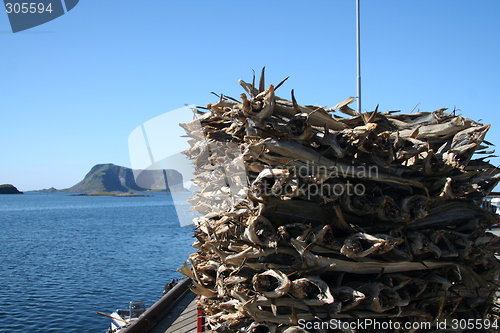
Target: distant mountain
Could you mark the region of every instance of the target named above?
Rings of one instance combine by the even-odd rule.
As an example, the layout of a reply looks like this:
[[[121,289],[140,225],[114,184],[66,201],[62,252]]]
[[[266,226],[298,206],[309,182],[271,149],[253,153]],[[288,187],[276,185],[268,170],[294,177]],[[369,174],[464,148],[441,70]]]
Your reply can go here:
[[[23,194],[23,192],[19,191],[16,187],[10,184],[2,184],[4,185],[0,185],[0,194]]]
[[[137,185],[134,177],[134,173],[132,169],[112,164],[97,164],[87,174],[82,181],[64,191],[83,193],[92,192],[118,192],[145,191],[149,189],[158,190],[164,190],[165,187],[164,174],[175,181],[168,183],[173,190],[182,190],[182,175],[177,171],[169,169],[165,170],[146,170],[141,172],[139,176],[141,179],[140,184],[149,184],[147,189]],[[177,184],[172,187],[172,183]]]
[[[52,187],[51,188],[38,190],[34,191],[35,192],[53,193],[59,191],[56,188]]]

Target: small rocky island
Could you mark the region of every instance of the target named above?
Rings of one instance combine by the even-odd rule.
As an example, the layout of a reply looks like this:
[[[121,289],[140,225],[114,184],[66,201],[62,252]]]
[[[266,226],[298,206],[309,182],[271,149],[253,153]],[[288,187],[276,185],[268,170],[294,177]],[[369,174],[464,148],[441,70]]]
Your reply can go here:
[[[61,192],[77,193],[70,196],[103,196],[126,197],[148,197],[153,195],[138,194],[135,192],[146,192],[150,193],[157,192],[167,192],[171,191],[178,192],[183,192],[187,191],[183,186],[183,179],[181,173],[173,169],[143,170],[138,173],[139,183],[144,186],[145,183],[147,188],[138,186],[132,169],[116,165],[111,163],[105,164],[97,164],[85,175],[84,179],[73,186],[69,188],[58,190],[53,187],[36,191],[46,193]],[[165,179],[169,179],[168,186]]]
[[[16,187],[10,184],[2,184],[4,185],[0,185],[0,194],[23,194],[23,192],[19,191]]]
[[[115,193],[140,192],[146,191],[149,189],[156,189],[159,191],[165,191],[165,187],[164,172],[176,184],[168,190],[180,191],[184,190],[182,186],[183,182],[182,176],[178,171],[170,169],[160,170],[151,170],[140,172],[141,181],[138,183],[147,183],[151,185],[146,189],[137,185],[132,169],[109,163],[107,164],[98,164],[91,168],[83,180],[64,191],[74,193],[109,192]],[[163,185],[163,190],[161,185]]]
[[[148,195],[137,194],[132,192],[125,193],[109,192],[100,191],[96,191],[96,192],[85,193],[79,194],[74,194],[70,196],[105,196],[124,197],[144,197]]]

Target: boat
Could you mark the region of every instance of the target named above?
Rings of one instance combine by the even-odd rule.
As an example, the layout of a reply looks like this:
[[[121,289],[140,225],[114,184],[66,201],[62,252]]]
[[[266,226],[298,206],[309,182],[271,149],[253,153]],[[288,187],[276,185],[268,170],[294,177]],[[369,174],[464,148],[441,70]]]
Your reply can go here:
[[[159,326],[166,328],[160,332],[168,331],[173,333],[178,331],[177,328],[188,329],[191,331],[204,332],[204,318],[202,313],[198,311],[195,302],[196,295],[189,288],[192,280],[186,277],[179,279],[175,279],[165,285],[162,297],[149,308],[146,311],[143,300],[135,301],[130,302],[128,309],[118,309],[109,315],[98,311],[97,314],[110,318],[111,322],[109,327],[106,333],[147,333]],[[179,323],[175,322],[178,318],[183,317],[188,319]]]
[[[117,333],[130,326],[133,322],[137,321],[142,314],[146,311],[145,303],[141,300],[133,300],[135,301],[130,301],[128,309],[118,309],[114,311],[111,315],[108,315],[98,312],[98,314],[103,315],[111,319],[110,326],[106,332],[107,333]]]

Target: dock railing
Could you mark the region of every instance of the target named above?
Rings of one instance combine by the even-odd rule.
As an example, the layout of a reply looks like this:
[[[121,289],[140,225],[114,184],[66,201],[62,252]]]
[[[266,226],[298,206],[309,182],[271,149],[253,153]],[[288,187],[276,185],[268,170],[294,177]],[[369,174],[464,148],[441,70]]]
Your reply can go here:
[[[159,300],[143,313],[138,320],[133,322],[133,323],[120,333],[146,333],[153,329],[156,325],[158,323],[164,318],[189,291],[189,286],[192,280],[188,278],[184,278]]]

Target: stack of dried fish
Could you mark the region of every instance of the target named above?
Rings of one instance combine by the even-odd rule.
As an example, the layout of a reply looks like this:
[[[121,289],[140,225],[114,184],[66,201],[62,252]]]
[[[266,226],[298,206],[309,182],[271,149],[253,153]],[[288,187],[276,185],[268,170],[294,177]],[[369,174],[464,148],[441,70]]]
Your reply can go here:
[[[283,83],[265,88],[263,71],[259,86],[239,80],[245,92],[237,99],[221,95],[216,103],[207,105],[208,112],[192,122],[182,125],[191,139],[191,147],[185,151],[195,165],[195,183],[200,189],[191,200],[194,208],[203,215],[195,220],[196,251],[180,271],[192,278],[194,292],[203,296],[199,301],[206,314],[208,329],[212,331],[281,332],[304,321],[339,319],[345,321],[367,318],[406,322],[485,318],[492,315],[500,268],[496,255],[500,244],[499,239],[485,230],[500,220],[497,215],[481,209],[480,202],[499,182],[500,171],[485,160],[491,153],[484,138],[490,126],[443,110],[405,114],[375,111],[361,114],[350,108],[351,98],[331,108],[298,105],[292,89],[290,101],[276,96],[276,91]],[[486,154],[481,158],[473,158],[473,154]],[[339,111],[349,117],[335,115]]]

